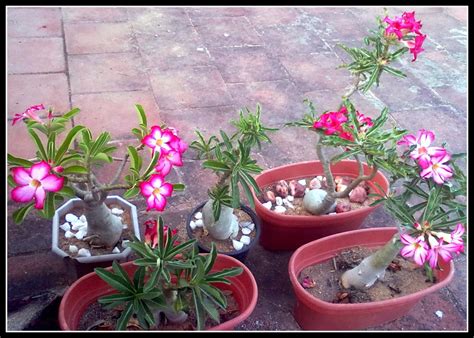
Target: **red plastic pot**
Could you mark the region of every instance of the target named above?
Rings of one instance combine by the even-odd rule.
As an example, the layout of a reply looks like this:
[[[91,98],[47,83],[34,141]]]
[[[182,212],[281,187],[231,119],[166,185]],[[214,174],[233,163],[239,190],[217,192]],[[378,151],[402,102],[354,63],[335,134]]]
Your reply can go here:
[[[286,250],[294,250],[302,245],[314,240],[337,233],[358,229],[367,216],[382,204],[372,207],[366,207],[333,215],[312,216],[296,215],[282,215],[264,207],[254,194],[255,200],[255,210],[261,221],[260,243],[265,249],[273,251]],[[320,161],[307,161],[279,167],[264,171],[254,179],[260,188],[281,180],[290,180],[323,175],[323,169]],[[358,177],[358,163],[354,160],[343,160],[331,166],[332,175]],[[374,178],[368,182],[373,191],[380,191],[374,183],[379,184],[386,193],[389,188],[389,183],[386,177],[379,171]],[[370,174],[370,168],[364,163],[364,174]]]
[[[336,304],[323,301],[314,297],[302,287],[298,281],[298,277],[301,271],[307,267],[329,260],[341,251],[355,246],[380,247],[393,237],[397,230],[394,226],[389,228],[374,228],[350,231],[326,237],[306,244],[294,252],[289,261],[289,276],[297,300],[294,310],[294,317],[303,330],[348,330],[363,329],[381,324],[398,318],[404,315],[418,302],[424,297],[444,287],[452,280],[454,273],[454,262],[446,263],[440,259],[440,265],[444,271],[436,271],[437,283],[425,289],[412,294],[392,299],[367,303],[349,304]]]
[[[88,306],[101,297],[114,292],[114,290],[94,272],[92,272],[80,278],[68,288],[61,301],[59,309],[59,323],[61,330],[67,331],[72,330],[77,330],[82,315]],[[229,277],[231,284],[215,283],[215,286],[222,290],[231,290],[239,306],[241,313],[236,317],[211,328],[208,330],[215,330],[224,331],[231,330],[250,315],[255,308],[258,296],[258,291],[256,281],[250,270],[242,263],[234,258],[222,254],[218,254],[214,265],[211,271],[218,271],[227,268],[236,267],[240,267],[244,270],[239,276]],[[127,272],[132,277],[137,267],[133,262],[127,262],[121,265]],[[111,270],[111,266],[107,269]]]

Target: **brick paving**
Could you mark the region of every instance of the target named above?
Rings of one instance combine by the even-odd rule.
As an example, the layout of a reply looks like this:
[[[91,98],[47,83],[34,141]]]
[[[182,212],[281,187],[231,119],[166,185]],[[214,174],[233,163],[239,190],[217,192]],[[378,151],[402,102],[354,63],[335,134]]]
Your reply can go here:
[[[300,118],[304,109],[303,98],[310,98],[322,110],[334,109],[350,80],[346,69],[334,69],[348,58],[336,43],[358,46],[369,28],[375,28],[375,15],[384,15],[381,7],[132,7],[126,8],[24,7],[8,7],[7,11],[8,103],[8,153],[32,158],[31,141],[23,127],[10,125],[13,116],[31,105],[42,103],[62,113],[78,106],[82,111],[73,122],[90,126],[94,134],[108,130],[122,153],[134,137],[128,130],[136,123],[135,102],[143,105],[153,123],[163,122],[178,128],[188,144],[193,140],[195,127],[209,134],[219,129],[230,130],[229,120],[236,118],[238,110],[246,106],[253,110],[259,102],[263,108],[263,120],[270,126],[281,127],[283,123]],[[390,108],[390,122],[414,132],[422,127],[435,130],[439,140],[447,140],[449,148],[456,152],[467,151],[467,7],[389,7],[390,15],[400,15],[403,11],[415,10],[428,37],[417,62],[403,61],[400,65],[409,78],[401,80],[384,74],[380,88],[375,88],[365,95],[357,93],[351,99],[365,113],[373,117],[384,105]],[[50,255],[50,221],[31,216],[21,225],[15,225],[11,218],[14,204],[9,200],[8,235],[8,311],[15,310],[15,302],[59,286],[67,286],[64,267]],[[254,273],[259,286],[259,300],[253,315],[239,326],[238,330],[300,330],[291,314],[294,300],[287,274],[287,265],[291,252],[271,253],[258,246],[249,256],[247,264]],[[447,287],[419,303],[403,318],[369,330],[467,330],[467,258],[462,256],[455,260],[456,272],[453,282]],[[173,174],[187,184],[187,193],[174,196],[164,216],[181,229],[187,212],[206,198],[206,191],[212,175],[201,170],[190,151],[185,156],[185,165]],[[256,156],[261,166],[269,168],[288,163],[316,158],[313,145],[294,128],[284,128],[273,134],[273,144],[262,149]],[[366,220],[363,227],[390,226],[394,222],[384,210],[378,210]],[[143,201],[137,200],[140,222],[147,218]],[[112,175],[110,169],[103,169],[98,177],[105,180]],[[444,313],[443,319],[435,316],[437,309]]]

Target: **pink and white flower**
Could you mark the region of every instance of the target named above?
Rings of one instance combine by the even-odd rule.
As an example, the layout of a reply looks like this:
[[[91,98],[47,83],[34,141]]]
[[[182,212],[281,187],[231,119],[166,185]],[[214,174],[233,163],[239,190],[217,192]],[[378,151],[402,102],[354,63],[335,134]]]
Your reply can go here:
[[[39,105],[35,105],[28,108],[21,114],[16,113],[14,117],[11,125],[15,125],[15,123],[26,118],[29,118],[35,120],[36,122],[43,123],[43,121],[37,116],[36,111],[42,110],[46,108],[43,106],[45,105],[41,104]]]
[[[437,184],[443,184],[445,181],[453,176],[453,171],[448,165],[444,164],[449,161],[452,157],[446,151],[445,154],[441,156],[435,157],[437,156],[431,157],[431,158],[428,166],[421,171],[420,176],[423,178],[430,178],[432,177]]]
[[[400,253],[402,256],[408,258],[413,257],[416,264],[420,265],[424,264],[428,256],[428,252],[429,248],[427,244],[424,240],[424,236],[421,236],[414,238],[408,234],[405,233],[400,235],[401,242],[406,245],[401,249]]]
[[[445,245],[443,245],[443,239],[439,239],[434,245],[431,245],[431,248],[428,254],[428,261],[431,268],[436,268],[438,264],[438,257],[440,256],[445,262],[449,262],[453,257],[452,258],[452,253],[455,249],[453,245],[449,244]]]
[[[161,153],[160,158],[158,163],[155,167],[155,171],[159,173],[164,176],[168,175],[168,174],[171,170],[172,166],[182,166],[183,164],[181,153],[178,151],[173,149],[166,153]]]
[[[158,211],[163,211],[166,206],[167,201],[166,198],[171,196],[173,190],[173,186],[169,183],[165,182],[163,176],[159,174],[154,174],[150,176],[149,181],[141,182],[140,184],[140,188],[142,195],[146,198],[147,204],[147,211],[154,209]]]
[[[403,137],[401,141],[397,142],[397,144],[411,146],[415,145],[416,147],[410,154],[411,158],[418,161],[418,163],[423,169],[427,168],[430,164],[432,157],[443,157],[446,153],[446,149],[441,147],[430,147],[431,143],[434,141],[435,137],[434,133],[432,131],[428,131],[424,129],[418,131],[416,138],[414,135],[407,135]]]
[[[46,192],[56,192],[62,189],[64,182],[64,177],[58,177],[51,173],[51,167],[47,162],[43,161],[35,164],[30,168],[17,167],[12,169],[12,174],[14,182],[20,186],[13,189],[11,193],[11,196],[14,201],[24,203],[35,199],[35,209],[43,209],[46,196]]]
[[[141,142],[152,149],[154,154],[155,151],[159,151],[161,152],[168,153],[172,148],[170,143],[175,136],[171,131],[167,129],[163,130],[158,126],[152,126],[150,134],[146,135]]]
[[[414,39],[405,41],[402,40],[402,42],[405,46],[409,48],[409,51],[413,54],[413,58],[412,62],[416,61],[417,57],[417,55],[423,51],[425,50],[422,47],[423,44],[425,39],[426,39],[426,35],[416,35]]]

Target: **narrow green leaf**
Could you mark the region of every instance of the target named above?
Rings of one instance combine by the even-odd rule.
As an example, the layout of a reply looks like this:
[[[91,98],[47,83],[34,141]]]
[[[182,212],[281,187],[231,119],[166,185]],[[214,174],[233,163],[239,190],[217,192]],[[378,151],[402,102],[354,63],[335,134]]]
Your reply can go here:
[[[135,147],[131,146],[128,146],[127,149],[130,156],[132,160],[131,163],[131,168],[133,168],[137,170],[139,172],[141,168],[140,165],[139,156],[137,151]]]
[[[383,69],[384,70],[393,75],[399,77],[403,78],[406,77],[406,74],[405,74],[401,71],[394,68],[388,66],[384,66]]]
[[[217,161],[213,160],[205,160],[202,165],[204,168],[211,169],[217,171],[227,171],[230,169],[229,166],[222,162]]]
[[[121,315],[117,322],[116,329],[116,330],[121,331],[125,330],[130,319],[133,313],[133,303],[131,302],[129,303],[128,303],[125,309],[121,314]]]
[[[74,174],[86,174],[88,173],[87,168],[78,165],[74,165],[72,166],[66,167],[62,173],[63,175]]]
[[[34,202],[32,202],[27,205],[28,206],[22,207],[20,208],[15,211],[12,216],[15,223],[17,224],[21,224],[26,216],[32,208],[34,204]]]
[[[67,150],[68,150],[71,143],[78,133],[85,130],[85,126],[78,125],[71,129],[67,135],[63,142],[59,148],[54,158],[54,162],[58,165],[62,163],[62,159]],[[85,134],[87,135],[87,132],[86,133],[82,133],[83,135],[83,139]],[[91,132],[87,130],[89,133],[90,133]]]
[[[123,196],[125,199],[129,199],[134,197],[139,194],[140,190],[138,187],[133,187],[129,189],[123,194]]]
[[[7,162],[9,166],[18,166],[26,168],[30,168],[33,164],[33,162],[29,161],[28,160],[16,157],[10,154],[7,154]]]
[[[140,104],[136,104],[135,107],[137,111],[139,119],[140,124],[144,124],[142,125],[147,126],[147,119],[146,114],[143,108]]]
[[[95,270],[94,270],[98,276],[109,284],[116,289],[120,291],[133,293],[133,289],[131,285],[125,281],[119,276],[116,275],[111,272],[106,270],[103,268],[95,268]]]
[[[65,119],[70,119],[80,112],[80,109],[78,108],[73,108],[72,110],[67,113],[66,113],[61,117],[67,118]]]
[[[47,154],[41,141],[39,137],[33,129],[28,129],[28,132],[32,138],[36,145],[42,159],[46,161],[49,159]]]
[[[98,302],[101,304],[105,304],[113,302],[123,302],[133,300],[134,296],[130,294],[126,294],[118,293],[119,294],[115,294],[104,296],[98,299]]]
[[[185,189],[185,185],[180,183],[175,183],[177,184],[173,184],[173,192],[184,191]]]

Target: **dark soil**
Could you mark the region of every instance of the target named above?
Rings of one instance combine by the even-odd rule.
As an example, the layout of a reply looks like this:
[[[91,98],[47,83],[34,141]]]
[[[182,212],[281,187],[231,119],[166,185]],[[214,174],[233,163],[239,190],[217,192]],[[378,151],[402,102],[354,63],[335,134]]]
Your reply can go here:
[[[404,296],[430,287],[433,283],[428,280],[424,268],[400,256],[395,259],[386,271],[385,276],[380,280],[376,281],[374,285],[366,290],[357,290],[353,288],[347,289],[341,287],[339,280],[341,275],[347,270],[356,266],[366,257],[376,250],[359,246],[341,252],[332,259],[326,261],[319,264],[307,267],[300,274],[299,278],[300,284],[306,276],[316,282],[314,287],[305,289],[313,296],[324,301],[334,303],[361,303],[385,300]]]
[[[99,302],[95,302],[88,306],[81,318],[78,329],[82,331],[106,331],[115,330],[115,325],[123,310],[122,306],[111,310],[106,310]],[[173,324],[162,318],[158,326],[151,327],[150,330],[177,331],[191,331],[196,330],[196,318],[194,310],[190,309],[188,313],[188,318],[183,324]],[[220,316],[220,324],[237,317],[240,313],[238,304],[230,290],[221,290],[227,299],[227,306],[226,310],[218,309]],[[127,331],[144,330],[140,325],[136,318],[132,317],[129,322],[127,327]],[[218,324],[208,317],[205,324],[205,330]]]
[[[289,215],[314,216],[304,209],[303,202],[303,197],[294,197],[294,200],[291,202],[295,209],[283,205],[287,210],[281,214]],[[341,203],[349,203],[351,206],[351,211],[359,209],[365,207],[367,207],[377,199],[377,198],[373,196],[369,196],[363,203],[358,203],[350,202],[349,197],[341,198],[336,198],[336,204]],[[261,189],[262,193],[258,198],[261,203],[265,203],[264,194],[268,191],[272,191],[275,193],[275,197],[279,195],[274,191],[274,187],[277,182],[265,186]],[[306,177],[295,179],[298,181],[304,179],[306,182],[306,187],[309,187],[309,184],[314,177]],[[349,178],[353,179],[352,177],[344,176],[344,178]],[[319,189],[326,190],[323,186]],[[374,193],[371,188],[369,193]],[[273,203],[272,211],[273,209],[276,203]]]
[[[77,257],[77,253],[73,253],[69,252],[69,245],[74,245],[78,247],[78,249],[84,248],[90,251],[92,256],[98,256],[107,254],[111,254],[114,248],[92,246],[87,242],[83,240],[80,240],[74,237],[68,238],[65,237],[65,231],[59,228],[59,247],[73,258]],[[126,249],[122,245],[122,240],[128,240],[132,241],[134,233],[133,230],[133,226],[130,213],[127,209],[123,209],[121,205],[114,203],[106,204],[110,209],[115,208],[119,208],[124,210],[123,214],[119,215],[122,219],[122,223],[127,225],[127,228],[122,230],[122,236],[116,246],[121,252]],[[84,214],[86,208],[80,207],[75,207],[68,212],[79,217]],[[60,218],[60,225],[66,222],[65,215]]]
[[[219,240],[215,239],[208,234],[204,227],[196,227],[192,232],[194,236],[197,240],[201,246],[210,251],[212,243],[213,241],[216,245],[217,251],[220,253],[225,253],[235,251],[232,240],[231,238],[224,240]],[[237,217],[239,224],[245,222],[254,222],[251,218],[247,213],[240,209],[234,209],[234,213]],[[256,235],[256,228],[248,235],[252,243]],[[242,229],[239,225],[239,232],[235,239],[235,240],[239,240],[244,234],[242,233]],[[196,211],[199,212],[203,210],[201,209]],[[192,219],[195,220],[194,215],[193,215]]]

